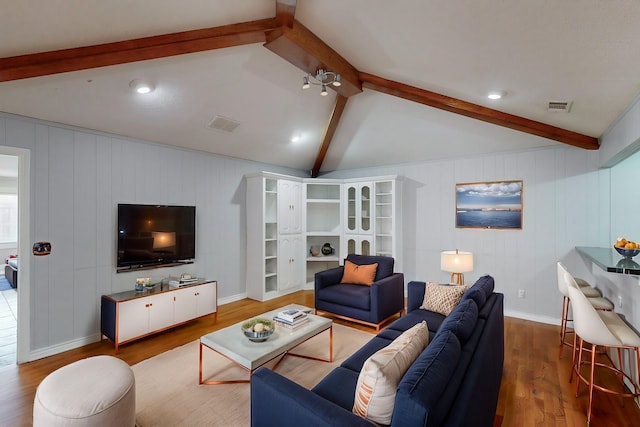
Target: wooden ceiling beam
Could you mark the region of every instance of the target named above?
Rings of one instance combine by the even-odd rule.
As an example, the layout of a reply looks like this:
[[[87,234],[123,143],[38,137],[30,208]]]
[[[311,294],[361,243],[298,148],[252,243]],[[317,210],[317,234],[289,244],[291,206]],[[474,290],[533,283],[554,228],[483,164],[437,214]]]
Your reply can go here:
[[[318,154],[311,172],[311,177],[314,178],[318,177],[321,167],[326,155],[345,108],[348,98],[338,94],[336,98],[336,103],[329,122],[324,134],[321,147],[320,148]]]
[[[379,77],[371,74],[360,72],[359,79],[363,82],[363,87],[440,109],[516,130],[553,140],[577,147],[590,150],[599,150],[599,143],[597,138],[553,126],[496,110],[401,83]]]
[[[294,22],[295,12],[297,5],[297,0],[276,0],[276,19],[281,26],[292,27]]]
[[[180,32],[110,43],[9,57],[0,58],[0,82],[15,80],[127,63],[216,49],[248,44],[266,42],[266,33],[280,26],[275,18],[266,19],[203,29]]]
[[[312,172],[318,174],[348,97],[362,92],[363,87],[490,123],[561,142],[570,145],[591,150],[599,150],[599,142],[596,138],[506,113],[358,71],[345,59],[294,18],[298,0],[276,0],[276,17],[272,18],[203,29],[187,31],[83,47],[0,58],[0,82],[121,64],[254,43],[260,43],[300,69],[313,75],[320,68],[341,74],[342,87],[329,86],[338,93],[336,104]]]
[[[342,96],[348,97],[362,92],[362,87],[357,70],[345,59],[299,22],[295,19],[292,27],[283,26],[267,34],[267,41],[264,46],[303,71],[315,75],[319,68],[340,74],[342,85],[338,87],[328,85]]]

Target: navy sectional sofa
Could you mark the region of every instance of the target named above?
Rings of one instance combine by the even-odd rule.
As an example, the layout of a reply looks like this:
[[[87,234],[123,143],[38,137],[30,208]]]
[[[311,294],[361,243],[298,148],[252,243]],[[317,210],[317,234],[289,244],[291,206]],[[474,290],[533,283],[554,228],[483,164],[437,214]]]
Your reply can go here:
[[[251,380],[251,426],[372,426],[370,422],[352,413],[356,385],[360,370],[368,357],[389,344],[403,332],[421,321],[426,320],[431,336],[429,344],[405,374],[398,386],[391,426],[460,426],[489,427],[493,425],[501,381],[504,357],[504,331],[503,294],[493,292],[495,279],[488,275],[480,278],[463,296],[456,308],[447,316],[418,308],[422,305],[426,283],[414,281],[408,284],[407,314],[391,324],[330,373],[311,390],[306,389],[271,370],[262,367],[254,373]]]

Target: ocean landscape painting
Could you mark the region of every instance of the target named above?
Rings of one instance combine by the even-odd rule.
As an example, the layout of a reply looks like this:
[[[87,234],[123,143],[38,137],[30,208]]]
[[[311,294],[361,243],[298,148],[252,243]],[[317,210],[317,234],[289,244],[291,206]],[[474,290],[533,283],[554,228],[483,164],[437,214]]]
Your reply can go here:
[[[456,184],[456,227],[463,228],[508,229],[522,229],[522,201],[523,181],[499,181],[495,182],[461,183]]]

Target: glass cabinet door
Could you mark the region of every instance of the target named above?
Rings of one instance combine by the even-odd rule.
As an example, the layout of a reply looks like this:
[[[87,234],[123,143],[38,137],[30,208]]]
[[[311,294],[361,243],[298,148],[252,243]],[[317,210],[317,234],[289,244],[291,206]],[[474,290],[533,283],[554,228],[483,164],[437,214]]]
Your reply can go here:
[[[372,219],[373,215],[372,208],[373,204],[372,199],[372,185],[369,183],[357,183],[348,185],[346,192],[347,196],[346,219],[346,229],[347,233],[364,234],[370,234],[372,231]]]
[[[371,243],[369,239],[363,238],[360,243],[360,254],[363,255],[370,256],[368,255],[373,255],[371,251]]]
[[[357,253],[357,249],[356,246],[357,242],[355,241],[358,240],[354,237],[351,237],[347,239],[347,254],[353,254]]]
[[[347,254],[373,255],[371,248],[371,241],[368,237],[354,236],[347,236]]]
[[[350,232],[355,232],[357,227],[356,216],[356,186],[349,186],[347,189],[347,230]]]
[[[360,212],[359,231],[366,232],[371,232],[371,187],[368,185],[363,185],[360,189]]]

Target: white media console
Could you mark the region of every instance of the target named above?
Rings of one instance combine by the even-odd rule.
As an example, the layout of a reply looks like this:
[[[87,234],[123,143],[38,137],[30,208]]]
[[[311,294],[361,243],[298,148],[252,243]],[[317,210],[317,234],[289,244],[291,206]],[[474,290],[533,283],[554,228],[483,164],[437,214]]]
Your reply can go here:
[[[117,352],[120,345],[130,342],[148,335],[156,333],[207,315],[215,313],[217,318],[217,281],[202,280],[175,288],[171,286],[159,284],[153,289],[139,292],[133,290],[102,296],[101,301],[101,331],[102,335],[113,341]]]

